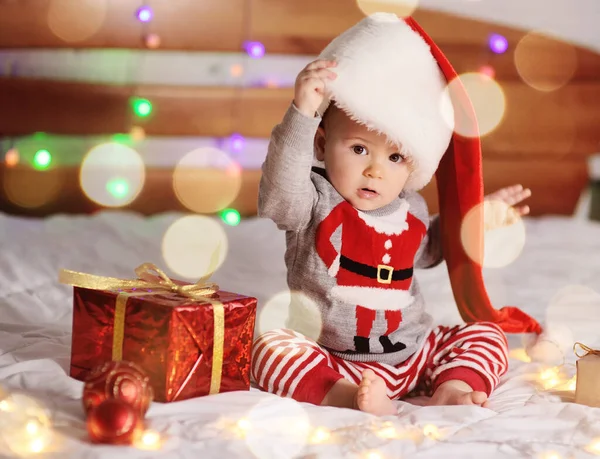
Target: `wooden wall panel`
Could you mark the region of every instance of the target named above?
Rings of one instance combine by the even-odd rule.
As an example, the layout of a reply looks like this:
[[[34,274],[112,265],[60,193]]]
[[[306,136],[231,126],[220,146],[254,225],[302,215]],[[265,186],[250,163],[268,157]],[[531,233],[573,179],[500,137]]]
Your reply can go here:
[[[128,132],[133,124],[143,126],[148,135],[161,135],[226,136],[236,132],[249,137],[268,137],[274,125],[279,122],[294,96],[291,88],[274,89],[252,88],[241,90],[234,88],[144,86],[137,88],[136,94],[151,100],[154,106],[153,114],[148,119],[133,119],[129,102],[134,88],[21,79],[0,79],[0,106],[9,108],[0,111],[0,134],[17,136],[41,131],[56,134],[112,134],[116,132]],[[600,146],[600,130],[597,123],[600,118],[600,84],[584,81],[570,84],[552,93],[539,92],[519,82],[506,82],[502,84],[506,95],[507,107],[504,119],[496,131],[483,138],[483,148],[485,156],[504,155],[535,155],[554,158],[570,155],[587,155],[597,152]]]
[[[161,36],[161,49],[186,49],[220,51],[240,50],[243,42],[244,17],[247,13],[244,8],[245,0],[202,0],[161,0],[150,2],[154,12],[154,19],[145,26],[135,18],[135,12],[143,3],[138,0],[97,0],[93,2],[65,0],[19,0],[0,2],[0,48],[53,48],[62,47],[101,48],[136,48],[145,47],[142,38],[145,33],[155,33]],[[85,37],[80,40],[64,39],[60,37]]]
[[[532,189],[532,197],[527,201],[533,216],[549,214],[569,215],[573,213],[581,193],[588,183],[585,159],[581,158],[555,161],[539,160],[485,159],[483,167],[486,194],[513,183],[520,183]],[[0,165],[0,176],[5,187],[0,187],[0,211],[12,214],[43,216],[59,213],[87,213],[98,211],[101,207],[89,200],[82,192],[79,183],[78,169],[74,167],[60,168],[42,172],[25,167],[6,168]],[[174,194],[172,182],[173,170],[154,168],[147,170],[145,186],[137,199],[125,208],[147,215],[170,211],[186,211]],[[242,185],[237,198],[230,206],[239,210],[243,216],[256,215],[260,170],[247,170],[242,172]],[[19,191],[27,202],[38,202],[37,207],[25,208],[14,203],[6,191],[6,184],[16,180],[19,184]],[[431,214],[438,211],[435,179],[422,192],[429,205]]]
[[[0,212],[40,217],[57,213],[80,214],[92,213],[103,208],[99,205],[88,199],[82,191],[79,179],[79,167],[64,167],[41,171],[22,166],[10,168],[0,165],[0,177],[2,178],[0,188]],[[122,208],[138,212],[144,215],[150,215],[164,212],[175,211],[190,212],[178,200],[173,188],[173,170],[165,168],[147,168],[144,188],[132,203]],[[259,170],[244,170],[241,176],[241,186],[237,198],[228,206],[237,209],[242,216],[256,215],[258,192],[258,186],[261,174]]]

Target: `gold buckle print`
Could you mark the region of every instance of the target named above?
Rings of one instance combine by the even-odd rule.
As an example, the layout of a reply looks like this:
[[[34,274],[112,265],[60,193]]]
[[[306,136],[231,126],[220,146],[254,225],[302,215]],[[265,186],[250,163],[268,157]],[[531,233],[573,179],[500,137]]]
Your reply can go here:
[[[394,271],[393,267],[385,265],[378,265],[377,272],[377,280],[379,283],[386,284],[391,284],[392,280],[393,271]],[[382,270],[388,271],[387,272],[387,276],[386,278],[382,278],[381,276]]]

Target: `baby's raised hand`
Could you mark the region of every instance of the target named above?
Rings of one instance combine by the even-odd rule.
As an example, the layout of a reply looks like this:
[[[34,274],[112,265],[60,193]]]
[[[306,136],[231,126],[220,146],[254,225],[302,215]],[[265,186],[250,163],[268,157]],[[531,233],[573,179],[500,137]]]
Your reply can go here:
[[[524,189],[522,185],[518,184],[512,186],[506,187],[496,191],[484,197],[484,228],[488,230],[511,225],[517,221],[519,217],[529,214],[530,210],[529,206],[525,205],[517,206],[521,202],[531,196],[531,189]]]
[[[518,215],[523,216],[529,214],[530,210],[529,206],[525,205],[521,206],[515,206],[531,196],[531,190],[523,187],[520,183],[515,185],[503,188],[485,196],[485,200],[502,202],[509,206],[514,208]]]
[[[307,116],[313,117],[322,103],[325,96],[325,84],[327,80],[334,80],[337,76],[337,74],[328,69],[337,65],[336,61],[316,60],[305,67],[298,75],[295,84],[295,88],[294,103],[298,110]]]

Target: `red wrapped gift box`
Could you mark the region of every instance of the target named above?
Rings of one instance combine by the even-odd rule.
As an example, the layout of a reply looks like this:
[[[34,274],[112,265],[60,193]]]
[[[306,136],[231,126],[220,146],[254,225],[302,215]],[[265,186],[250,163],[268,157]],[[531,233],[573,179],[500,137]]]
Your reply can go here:
[[[107,284],[99,282],[94,289],[76,286],[92,284],[63,276],[62,282],[74,285],[74,301],[72,347],[70,375],[79,380],[84,380],[94,367],[111,360],[125,360],[139,364],[149,377],[154,391],[154,400],[161,402],[181,400],[214,393],[249,389],[251,349],[255,322],[257,299],[220,290],[210,295],[190,298],[183,289],[196,285],[171,281],[154,283],[152,287],[145,286],[113,290],[96,289]],[[63,273],[97,279],[112,279],[63,271]],[[140,280],[120,282],[145,282]]]

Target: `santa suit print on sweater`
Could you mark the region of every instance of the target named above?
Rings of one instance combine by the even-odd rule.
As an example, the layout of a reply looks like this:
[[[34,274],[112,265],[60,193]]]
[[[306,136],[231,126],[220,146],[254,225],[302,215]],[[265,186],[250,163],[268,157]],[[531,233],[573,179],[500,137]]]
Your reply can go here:
[[[410,290],[413,278],[413,267],[415,256],[426,234],[426,226],[409,212],[409,203],[402,199],[398,208],[386,217],[378,217],[359,211],[345,201],[339,203],[317,227],[316,240],[316,250],[320,257],[328,268],[328,274],[336,279],[337,285],[332,288],[331,294],[343,302],[355,305],[356,332],[354,338],[355,351],[359,353],[370,353],[370,342],[377,311],[383,311],[387,328],[382,336],[376,337],[382,346],[384,353],[400,351],[407,347],[403,342],[391,342],[389,335],[398,329],[402,320],[402,310],[410,306],[414,300]],[[341,229],[341,243],[339,253],[330,240],[337,228]]]
[[[437,217],[430,221],[425,201],[417,192],[404,192],[390,204],[372,211],[358,211],[343,199],[327,179],[326,171],[314,159],[314,138],[320,119],[306,117],[291,104],[281,124],[274,128],[267,157],[263,166],[259,197],[259,216],[270,218],[286,233],[286,251],[287,283],[292,294],[288,319],[285,326],[313,339],[332,354],[347,360],[361,362],[378,362],[395,365],[406,360],[418,350],[432,329],[432,318],[425,310],[425,303],[412,269],[431,267],[441,262],[442,258]]]

